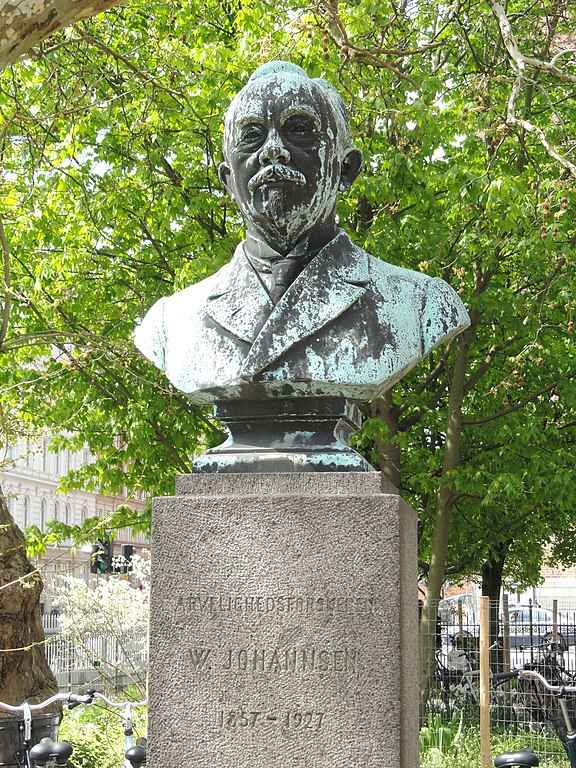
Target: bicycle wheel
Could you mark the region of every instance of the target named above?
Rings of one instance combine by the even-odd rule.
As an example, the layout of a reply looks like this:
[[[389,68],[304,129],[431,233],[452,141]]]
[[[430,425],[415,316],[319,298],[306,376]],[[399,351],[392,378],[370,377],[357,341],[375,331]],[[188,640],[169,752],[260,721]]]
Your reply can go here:
[[[517,685],[518,699],[523,712],[524,718],[532,722],[542,722],[545,718],[545,707],[543,707],[543,696],[531,680],[519,678]]]
[[[552,685],[560,685],[569,683],[569,676],[565,669],[564,661],[562,657],[554,653],[550,653],[545,655],[531,667],[538,672]]]
[[[561,712],[560,708],[557,703],[556,706],[550,708],[547,714],[547,718],[557,737],[562,743],[568,753],[568,734],[566,724]],[[574,723],[576,722],[576,697],[564,697],[566,704],[570,720]]]
[[[452,716],[451,715],[450,688],[448,677],[448,673],[442,673],[438,672],[435,677],[430,688],[428,700],[428,707],[431,711],[440,713],[448,717]]]

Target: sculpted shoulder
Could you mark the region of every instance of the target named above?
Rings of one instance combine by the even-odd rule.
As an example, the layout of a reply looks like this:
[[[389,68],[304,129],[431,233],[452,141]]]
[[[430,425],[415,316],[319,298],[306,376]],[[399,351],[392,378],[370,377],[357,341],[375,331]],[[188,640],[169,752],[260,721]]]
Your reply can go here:
[[[202,324],[205,306],[211,297],[219,295],[221,283],[228,277],[232,262],[231,262],[212,275],[169,296],[161,298],[151,307],[135,330],[134,341],[138,349],[161,370],[166,371],[166,359],[167,343],[180,334],[189,335],[194,332],[195,327]]]
[[[233,259],[211,275],[179,291],[172,295],[160,300],[166,302],[166,306],[170,307],[170,311],[174,312],[181,308],[192,312],[203,305],[207,300],[220,294],[222,285],[228,282],[230,276],[234,276],[233,267]]]
[[[415,292],[425,292],[436,279],[423,273],[393,264],[368,254],[369,268],[372,280],[377,284],[384,282],[388,285],[396,283],[408,286]]]
[[[422,337],[422,356],[461,331],[469,325],[470,319],[464,304],[454,289],[442,279],[388,263],[370,256],[369,261],[369,268],[373,284],[382,291],[385,299],[395,304],[395,311],[400,314],[404,314],[407,322],[412,322],[415,314],[419,319]]]

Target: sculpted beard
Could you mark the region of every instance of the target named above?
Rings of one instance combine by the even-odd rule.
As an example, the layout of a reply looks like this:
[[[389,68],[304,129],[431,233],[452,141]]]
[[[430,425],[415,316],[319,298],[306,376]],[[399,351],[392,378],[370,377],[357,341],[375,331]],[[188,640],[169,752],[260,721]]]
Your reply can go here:
[[[279,228],[284,227],[285,219],[284,191],[275,187],[274,189],[270,189],[268,196],[268,210],[271,217],[276,226]]]
[[[283,228],[286,223],[286,187],[270,186],[276,182],[282,182],[302,186],[306,185],[306,179],[301,173],[291,168],[277,164],[275,165],[267,166],[257,173],[250,181],[248,185],[250,191],[254,192],[259,189],[263,197],[264,209],[277,228]]]

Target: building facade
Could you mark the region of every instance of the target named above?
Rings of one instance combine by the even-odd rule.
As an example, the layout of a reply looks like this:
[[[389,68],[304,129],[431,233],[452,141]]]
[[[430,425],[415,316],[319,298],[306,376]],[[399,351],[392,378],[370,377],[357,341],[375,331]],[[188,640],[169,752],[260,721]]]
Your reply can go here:
[[[86,519],[95,517],[104,518],[126,504],[135,509],[142,510],[146,504],[144,496],[128,499],[126,495],[110,496],[79,490],[59,494],[60,479],[72,470],[76,470],[91,462],[94,458],[87,449],[74,453],[67,449],[55,453],[47,449],[51,439],[47,436],[34,441],[21,440],[9,448],[0,466],[0,486],[6,498],[9,510],[17,525],[22,529],[34,524],[43,532],[50,520],[57,520],[68,525],[81,525]],[[66,573],[89,580],[100,577],[90,573],[90,541],[75,549],[70,541],[62,543],[58,548],[49,549],[38,561],[46,587],[42,607],[45,614],[51,612],[50,595],[50,584],[56,574]],[[134,536],[130,530],[124,530],[114,542],[112,551],[119,556],[121,544],[132,544],[136,550],[147,547],[147,540],[140,534]]]

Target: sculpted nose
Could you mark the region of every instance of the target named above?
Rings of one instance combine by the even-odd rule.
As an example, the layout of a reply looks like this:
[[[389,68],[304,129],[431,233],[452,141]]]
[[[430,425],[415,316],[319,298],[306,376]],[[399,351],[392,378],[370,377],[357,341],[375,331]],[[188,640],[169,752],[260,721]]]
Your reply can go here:
[[[271,132],[268,136],[260,151],[259,157],[259,161],[262,166],[270,164],[274,164],[279,162],[286,163],[290,162],[290,154],[284,145],[279,135],[275,132]]]

